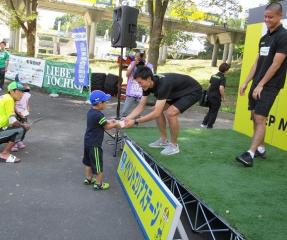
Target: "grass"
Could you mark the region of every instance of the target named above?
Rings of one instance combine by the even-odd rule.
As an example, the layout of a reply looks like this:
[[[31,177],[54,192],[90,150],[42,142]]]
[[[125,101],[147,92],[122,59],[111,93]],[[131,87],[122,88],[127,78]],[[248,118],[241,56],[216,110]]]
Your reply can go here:
[[[209,60],[190,59],[192,60],[167,60],[166,64],[158,66],[158,73],[163,73],[172,72],[177,73],[186,74],[191,76],[201,83],[204,88],[207,88],[209,82],[210,76],[218,71],[217,67],[210,67],[211,61]],[[237,96],[239,80],[240,78],[241,62],[234,62],[231,69],[228,73],[226,77],[227,78],[226,85],[226,98],[222,105],[221,111],[228,112],[234,113]],[[100,72],[108,74],[108,73],[118,75],[119,71],[118,66],[115,61],[99,60],[92,60],[90,63],[90,67],[92,70],[92,72]],[[70,62],[75,63],[75,57],[69,56],[64,57],[51,55],[50,57],[45,56],[45,59],[49,60]],[[123,73],[124,83],[126,83],[125,70]]]
[[[148,143],[155,140],[158,135],[158,130],[154,128],[137,128],[127,130],[127,134],[144,149],[151,154],[156,161],[167,169],[174,176],[189,189],[196,194],[212,209],[229,223],[249,240],[268,240],[272,239],[281,240],[286,240],[287,230],[286,226],[287,218],[287,180],[286,176],[287,168],[286,160],[287,156],[287,152],[283,151],[271,146],[267,146],[268,155],[268,159],[264,160],[256,159],[253,168],[246,168],[234,160],[234,157],[244,151],[251,140],[247,137],[231,130],[223,130],[215,129],[211,130],[203,129],[181,129],[179,140],[181,153],[170,157],[164,157],[159,153],[159,149],[152,149],[147,147]]]

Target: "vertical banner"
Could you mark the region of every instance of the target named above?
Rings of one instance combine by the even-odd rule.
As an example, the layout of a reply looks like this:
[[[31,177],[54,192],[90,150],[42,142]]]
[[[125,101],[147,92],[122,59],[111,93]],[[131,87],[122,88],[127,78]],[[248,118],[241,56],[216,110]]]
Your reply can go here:
[[[89,84],[89,65],[88,52],[87,37],[86,30],[83,26],[82,28],[73,29],[72,31],[75,42],[77,53],[77,58],[75,66],[75,76],[74,80],[76,85],[79,86],[88,86]]]

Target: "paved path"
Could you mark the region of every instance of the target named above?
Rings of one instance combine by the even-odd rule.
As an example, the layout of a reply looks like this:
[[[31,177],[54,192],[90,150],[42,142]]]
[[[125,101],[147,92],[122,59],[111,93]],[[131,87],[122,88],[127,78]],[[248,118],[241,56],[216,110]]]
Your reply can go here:
[[[111,185],[111,190],[102,192],[97,192],[82,184],[83,176],[83,168],[81,161],[83,150],[83,138],[86,122],[86,113],[89,107],[80,100],[73,100],[69,97],[50,98],[47,94],[35,91],[32,95],[31,102],[31,119],[35,121],[26,138],[27,148],[15,154],[23,160],[18,164],[0,164],[0,200],[1,204],[0,213],[1,217],[0,226],[0,239],[13,240],[46,240],[61,240],[65,239],[74,240],[88,240],[93,239],[106,240],[138,240],[143,239],[141,232],[116,177],[116,170],[119,159],[111,157],[114,147],[105,142],[110,138],[105,138],[104,151],[104,171],[107,179]],[[180,119],[182,126],[189,127],[198,127],[202,121],[203,115],[201,108],[196,107],[182,115]],[[218,119],[216,127],[232,128],[232,117],[226,120]],[[108,106],[106,112],[107,117],[115,116],[116,101],[112,101]],[[200,239],[196,235],[193,240]]]

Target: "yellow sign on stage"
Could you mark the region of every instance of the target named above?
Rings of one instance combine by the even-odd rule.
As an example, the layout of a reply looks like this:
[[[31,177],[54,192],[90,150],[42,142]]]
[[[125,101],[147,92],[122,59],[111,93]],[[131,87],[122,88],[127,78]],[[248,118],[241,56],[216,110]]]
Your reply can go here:
[[[117,171],[121,185],[126,194],[137,219],[144,234],[144,239],[159,240],[173,239],[174,233],[179,221],[182,208],[182,206],[177,199],[165,185],[135,148],[130,141],[126,141]]]

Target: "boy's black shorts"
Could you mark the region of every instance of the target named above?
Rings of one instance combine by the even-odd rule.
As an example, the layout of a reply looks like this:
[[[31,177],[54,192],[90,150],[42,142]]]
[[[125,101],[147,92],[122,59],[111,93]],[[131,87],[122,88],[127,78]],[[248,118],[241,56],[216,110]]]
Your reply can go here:
[[[268,117],[269,113],[276,98],[280,90],[281,89],[273,88],[267,88],[269,87],[263,88],[263,89],[261,93],[260,99],[255,100],[252,96],[253,90],[254,90],[256,86],[252,86],[249,92],[249,96],[248,94],[249,100],[249,104],[248,109],[252,111],[253,109],[255,112],[255,114],[263,116]]]
[[[85,145],[84,150],[83,164],[92,168],[93,174],[97,174],[103,172],[103,152],[101,147],[91,146],[86,146]]]
[[[185,96],[183,96],[177,99],[167,100],[167,103],[174,106],[182,113],[192,106],[193,105],[200,100],[202,94],[202,90],[200,87],[199,89],[194,91],[190,94]]]

